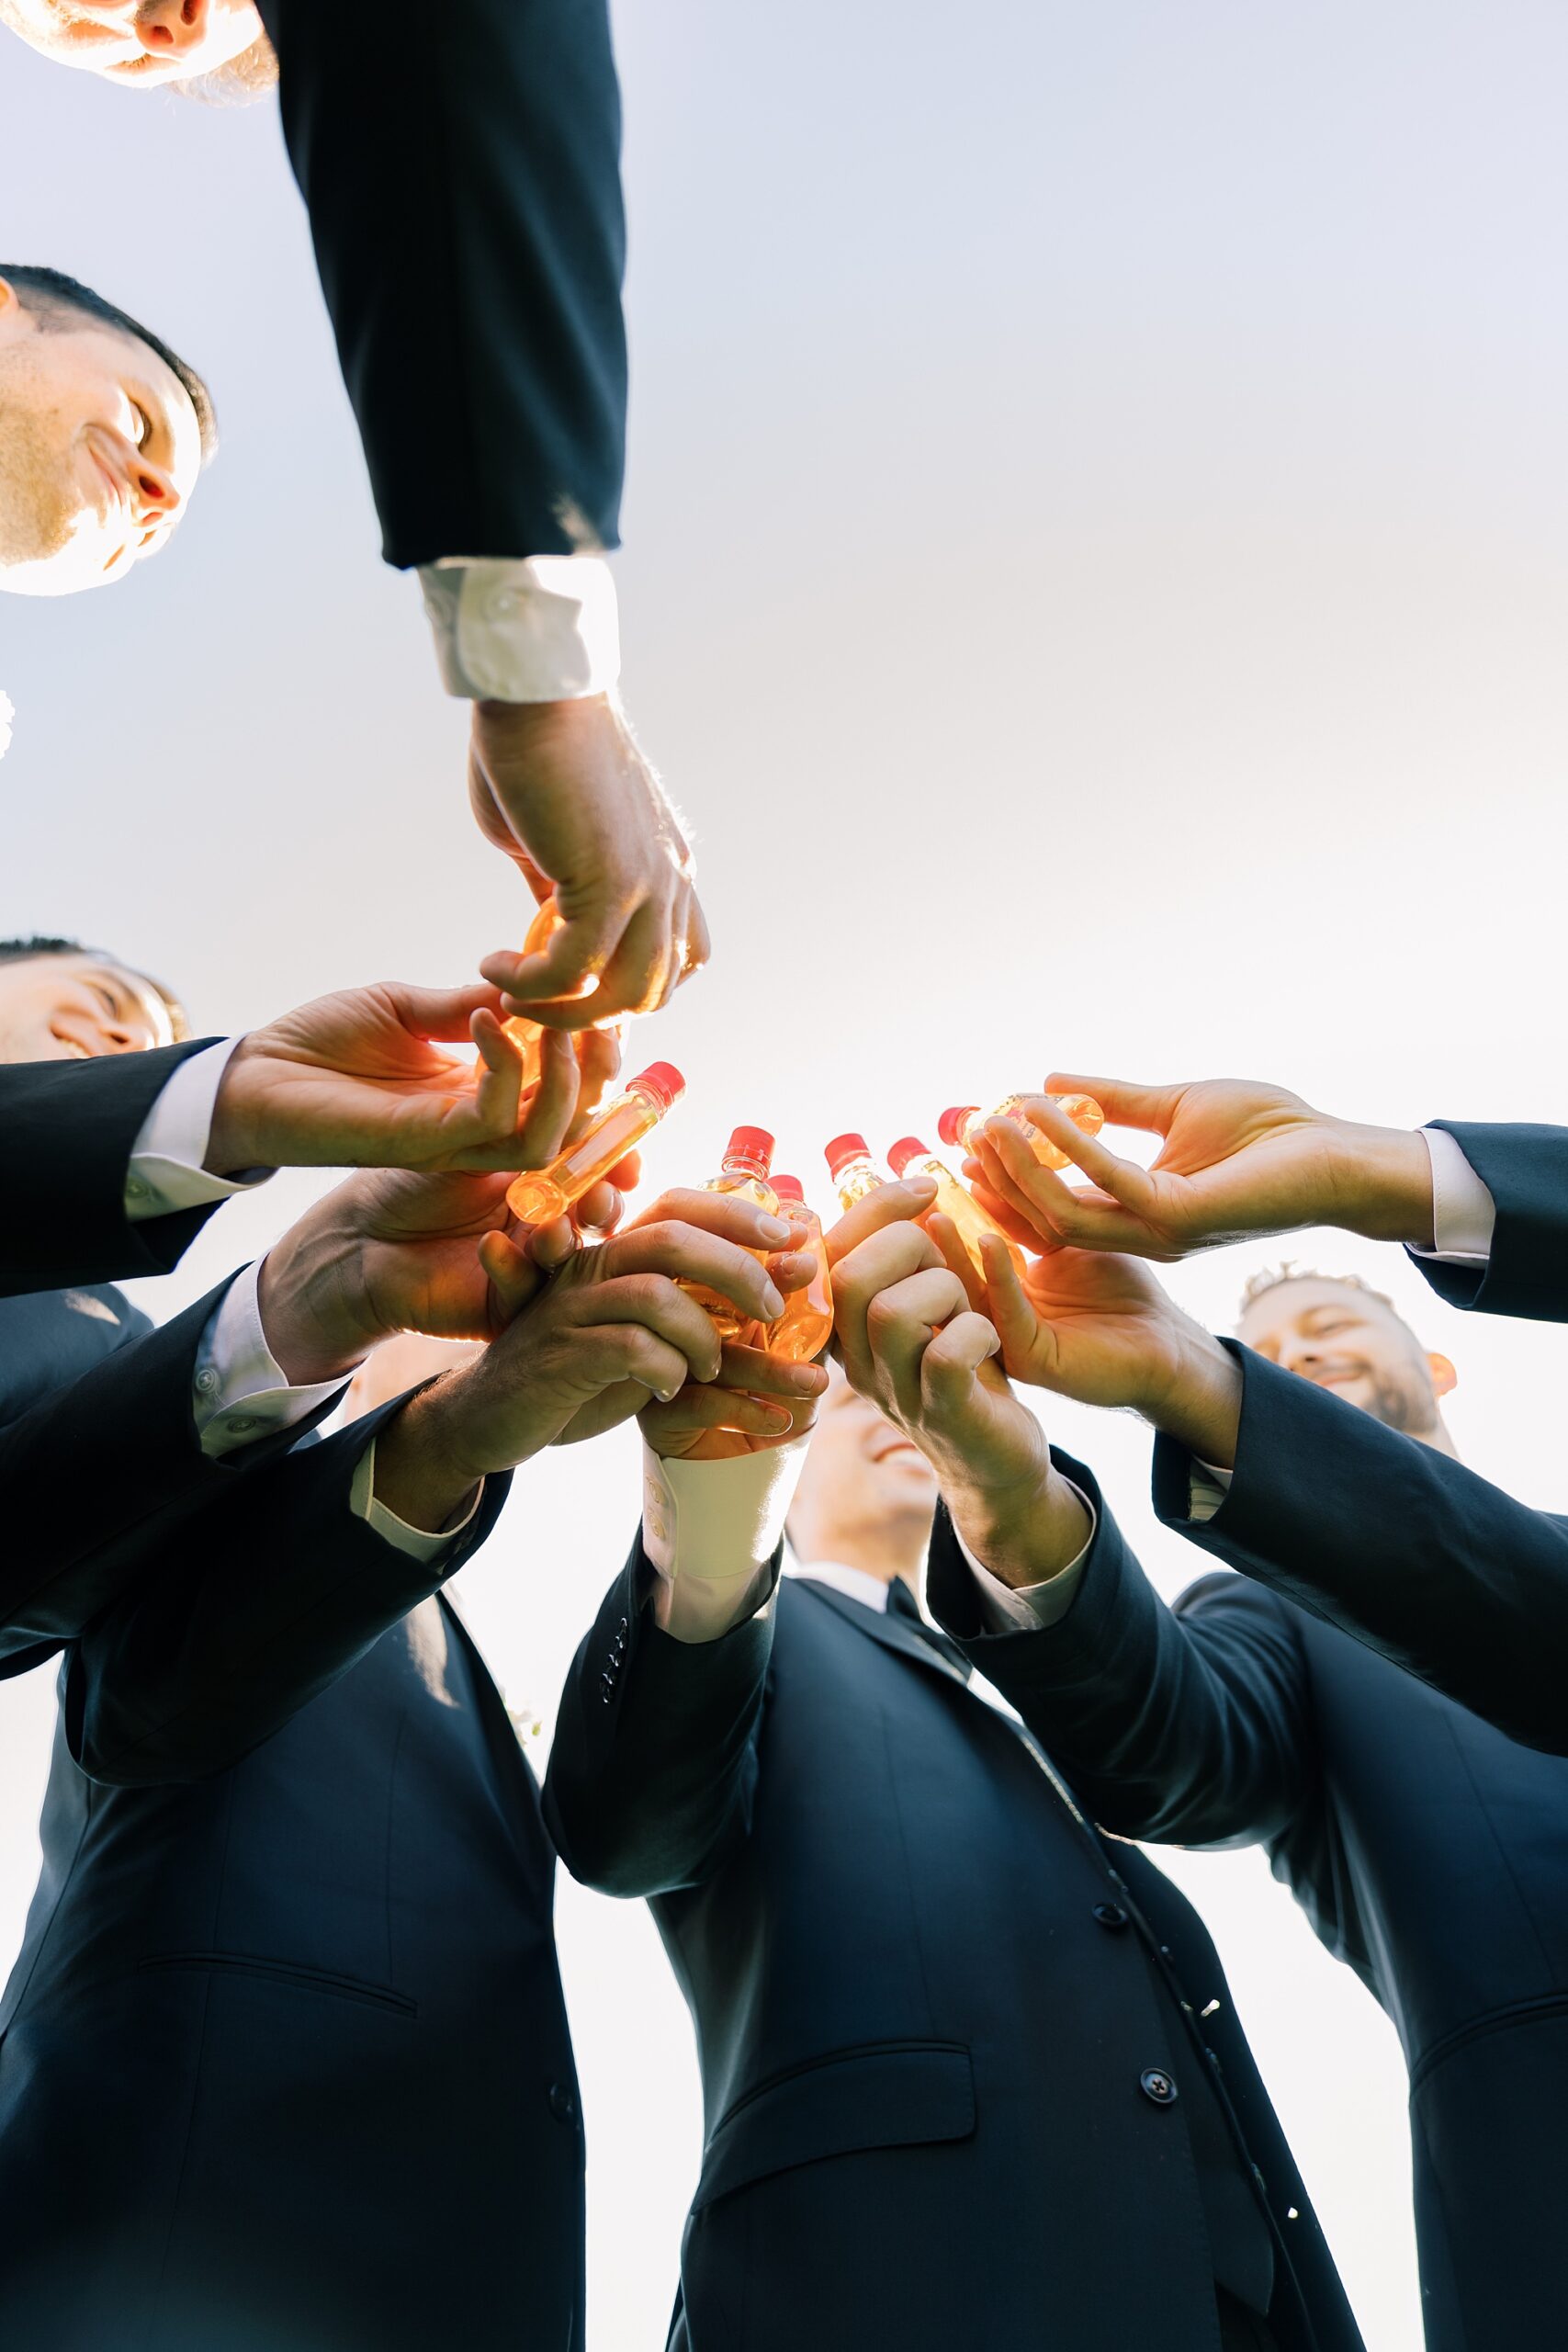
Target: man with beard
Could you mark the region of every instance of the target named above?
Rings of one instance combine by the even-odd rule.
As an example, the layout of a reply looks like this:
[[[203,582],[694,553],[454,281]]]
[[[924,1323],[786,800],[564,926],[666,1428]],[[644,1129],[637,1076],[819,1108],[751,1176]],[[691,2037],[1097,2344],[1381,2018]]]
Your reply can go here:
[[[1153,1167],[1141,1167],[1079,1132],[1049,1094],[1026,1098],[1027,1114],[1091,1182],[1077,1189],[1036,1159],[1023,1131],[1005,1119],[986,1122],[968,1166],[983,1204],[1025,1248],[1174,1259],[1240,1236],[1325,1225],[1405,1245],[1410,1261],[1450,1304],[1476,1310],[1562,1318],[1568,1314],[1568,1136],[1551,1127],[1435,1122],[1418,1131],[1334,1118],[1278,1086],[1226,1080],[1159,1087],[1062,1074],[1047,1081],[1055,1091],[1092,1091],[1113,1125],[1154,1130],[1162,1139]],[[1370,1350],[1338,1385],[1369,1412],[1350,1420],[1294,1387],[1282,1392],[1301,1429],[1296,1490],[1278,1486],[1263,1522],[1234,1505],[1225,1512],[1223,1557],[1314,1611],[1522,1741],[1568,1751],[1562,1679],[1568,1665],[1568,1525],[1517,1503],[1458,1464],[1436,1410],[1436,1386],[1408,1335],[1374,1301],[1355,1317]],[[1251,1377],[1252,1356],[1227,1352],[1204,1333],[1178,1366],[1186,1396],[1207,1398],[1209,1459],[1223,1464],[1271,1386]],[[1050,1364],[1071,1334],[1059,1320],[1032,1375],[1050,1383]],[[1404,1426],[1427,1442],[1416,1451],[1391,1442],[1382,1425]],[[1321,1448],[1330,1452],[1338,1475],[1326,1484],[1318,1477]]]
[[[1056,1755],[1096,1819],[1117,1835],[1196,1846],[1261,1842],[1327,1948],[1354,1969],[1395,2023],[1409,2065],[1417,2234],[1427,2341],[1435,2352],[1551,2343],[1559,2332],[1558,2195],[1568,2147],[1568,1758],[1517,1743],[1436,1689],[1460,1648],[1453,1618],[1527,1617],[1540,1521],[1458,1464],[1441,1414],[1453,1368],[1425,1352],[1389,1300],[1358,1283],[1285,1269],[1249,1284],[1236,1343],[1218,1341],[1182,1314],[1134,1258],[1064,1249],[1035,1261],[1021,1283],[1001,1243],[985,1243],[987,1311],[1011,1374],[1086,1403],[1139,1410],[1156,1429],[1153,1498],[1162,1521],[1246,1573],[1204,1579],[1168,1610],[1124,1548],[1063,1564],[1055,1577],[1001,1564],[1033,1624],[998,1637],[983,1620],[952,1552],[932,1558],[937,1615]],[[1353,1593],[1366,1638],[1339,1630]],[[1489,1672],[1503,1690],[1511,1660],[1493,1656]]]

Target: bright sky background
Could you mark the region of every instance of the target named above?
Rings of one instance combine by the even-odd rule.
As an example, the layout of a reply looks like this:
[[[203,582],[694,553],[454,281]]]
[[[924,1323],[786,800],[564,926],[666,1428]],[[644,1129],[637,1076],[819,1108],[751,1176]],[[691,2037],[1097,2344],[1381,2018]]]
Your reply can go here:
[[[647,1037],[688,1071],[690,1093],[649,1159],[655,1179],[700,1180],[735,1120],[766,1123],[826,1207],[820,1142],[852,1125],[881,1148],[954,1099],[990,1098],[1062,1064],[1152,1077],[1250,1072],[1358,1116],[1568,1116],[1561,1035],[1568,326],[1562,297],[1568,19],[1551,0],[1322,0],[1311,9],[1001,0],[982,14],[908,0],[803,0],[783,15],[694,0],[627,0],[616,12],[627,107],[634,420],[622,581],[628,704],[696,830],[716,961]],[[7,42],[0,102],[0,257],[63,266],[143,316],[213,379],[225,445],[173,552],[112,593],[56,605],[0,599],[0,678],[18,714],[0,783],[0,931],[74,931],[175,980],[203,1032],[234,1029],[332,986],[388,975],[452,981],[526,925],[518,886],[471,829],[463,796],[463,713],[440,695],[414,589],[386,571],[273,109],[225,116],[46,68]],[[1208,1918],[1374,2352],[1416,2352],[1403,2073],[1391,2030],[1251,1855],[1174,1861]],[[610,2352],[661,2344],[701,2133],[689,2028],[648,1921],[567,1886],[559,1931],[590,2123],[591,2326]],[[462,1597],[508,1694],[545,1711],[637,1522],[636,1442],[531,1466]],[[1296,1254],[1378,1275],[1461,1369],[1450,1426],[1472,1464],[1535,1502],[1553,1500],[1561,1337],[1448,1314],[1391,1253],[1315,1235]],[[0,1692],[0,1948],[15,1944],[30,1892],[51,1690],[38,1677]],[[1147,1511],[1147,1438],[1133,1423],[1052,1408],[1047,1426],[1093,1464],[1168,1592],[1203,1564]],[[148,1306],[166,1314],[261,1248],[311,1187],[287,1177],[220,1218]],[[1224,1329],[1257,1251],[1225,1252],[1176,1276],[1181,1297]],[[442,419],[411,462],[442,464]]]

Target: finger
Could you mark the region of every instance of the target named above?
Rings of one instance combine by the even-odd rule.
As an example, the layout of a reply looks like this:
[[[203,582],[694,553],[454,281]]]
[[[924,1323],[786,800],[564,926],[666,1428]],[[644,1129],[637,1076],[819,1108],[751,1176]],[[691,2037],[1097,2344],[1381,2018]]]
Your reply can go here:
[[[902,1416],[918,1415],[920,1402],[920,1361],[935,1329],[969,1309],[965,1287],[949,1267],[940,1266],[920,1271],[878,1293],[868,1304],[866,1324],[867,1340],[872,1358]]]
[[[571,1209],[571,1221],[585,1238],[599,1240],[607,1238],[619,1226],[625,1204],[619,1189],[606,1178],[594,1184]]]
[[[638,1232],[650,1225],[675,1222],[705,1231],[746,1249],[781,1250],[790,1242],[793,1229],[786,1221],[738,1196],[686,1188],[671,1188],[661,1194],[634,1220],[627,1233]]]
[[[912,1177],[879,1187],[850,1209],[827,1231],[826,1239],[829,1264],[835,1266],[873,1235],[896,1223],[925,1216],[937,1195],[934,1180],[924,1177]]]
[[[676,985],[683,983],[707,962],[711,955],[711,939],[707,923],[694,889],[689,887],[685,914],[684,944]]]
[[[626,910],[618,903],[592,901],[573,912],[544,945],[533,953],[502,950],[484,957],[479,973],[536,1019],[545,1019],[545,1009],[571,1005],[597,993],[600,976],[612,960],[626,924]]]
[[[503,1329],[537,1294],[547,1277],[545,1272],[517,1243],[502,1233],[493,1231],[482,1237],[477,1253],[490,1283],[491,1294],[490,1320],[492,1330]]]
[[[472,1017],[482,1009],[496,1012],[501,1002],[496,989],[482,982],[471,982],[458,989],[431,989],[395,981],[378,983],[378,991],[400,1025],[412,1035],[438,1042],[463,1042],[469,1038]]]
[[[836,1332],[844,1366],[854,1385],[863,1390],[876,1379],[876,1370],[867,1333],[867,1317],[874,1299],[892,1285],[921,1271],[940,1270],[952,1281],[936,1243],[917,1225],[905,1219],[872,1235],[838,1264],[833,1276]]]
[[[933,1336],[922,1357],[920,1366],[922,1394],[929,1406],[938,1413],[950,1414],[968,1403],[980,1366],[1001,1352],[1001,1339],[991,1322],[982,1313],[972,1311],[959,1315]]]
[[[764,1351],[761,1348],[739,1341],[727,1341],[724,1346],[720,1369],[714,1385],[797,1402],[813,1400],[826,1391],[829,1377],[824,1366],[816,1363],[794,1362]]]
[[[1147,1170],[1111,1152],[1097,1136],[1086,1136],[1049,1096],[1025,1097],[1022,1106],[1029,1116],[1076,1168],[1113,1199],[1130,1207],[1147,1208],[1153,1188]]]
[[[1049,1238],[990,1188],[986,1180],[979,1161],[965,1161],[973,1197],[992,1222],[1001,1227],[1008,1237],[1025,1250],[1037,1255],[1050,1252],[1058,1246],[1054,1238]]]
[[[1134,1204],[1142,1198],[1152,1210],[1152,1182],[1147,1171],[1128,1163],[1118,1163],[1118,1184],[1126,1204],[1107,1193],[1074,1189],[1035,1160],[1020,1131],[1006,1134],[1000,1125],[987,1128],[977,1139],[988,1182],[1025,1221],[1034,1225],[1055,1245],[1135,1251],[1158,1249],[1156,1237]]]
[[[600,976],[597,1004],[601,1019],[606,1012],[635,1014],[657,1012],[672,993],[679,977],[679,954],[671,934],[671,908],[667,899],[656,898],[641,905],[629,922],[613,956]]]
[[[953,1220],[942,1212],[934,1212],[923,1220],[925,1231],[935,1242],[946,1264],[963,1284],[972,1306],[978,1307],[984,1304],[984,1285],[982,1277]]]
[[[507,1033],[487,1005],[472,1012],[468,1033],[480,1056],[473,1102],[474,1116],[485,1136],[500,1139],[513,1136],[517,1129],[525,1061],[521,1047]]]
[[[649,1408],[642,1418],[643,1432],[655,1443],[699,1431],[721,1429],[754,1436],[780,1438],[794,1431],[795,1417],[790,1407],[722,1387],[688,1383],[675,1399]],[[809,1403],[801,1408],[809,1413]]]
[[[605,1181],[622,1193],[635,1192],[640,1184],[642,1177],[642,1161],[640,1152],[630,1152],[608,1172]]]
[[[673,1219],[645,1226],[640,1223],[601,1245],[599,1273],[602,1280],[648,1274],[711,1287],[748,1317],[770,1323],[784,1312],[784,1295],[764,1265],[743,1248],[719,1236]]]
[[[687,1375],[705,1385],[716,1382],[722,1364],[722,1344],[705,1310],[672,1280],[656,1272],[640,1272],[601,1282],[579,1294],[584,1327],[637,1322],[670,1347],[678,1350],[690,1370]]]
[[[545,1226],[533,1229],[527,1238],[526,1250],[529,1257],[546,1272],[553,1272],[577,1254],[580,1247],[578,1234],[570,1217],[562,1216]]]
[[[1042,1375],[1054,1351],[1053,1334],[1026,1295],[1007,1250],[1000,1240],[987,1237],[979,1244],[987,1280],[987,1315],[998,1336],[1003,1365],[1011,1376],[1044,1385]]]
[[[547,1029],[539,1037],[538,1078],[518,1130],[516,1168],[522,1170],[544,1168],[564,1148],[577,1112],[579,1082],[578,1066],[570,1039]]]
[[[622,1043],[619,1030],[615,1027],[589,1029],[577,1033],[572,1041],[580,1073],[578,1117],[584,1122],[597,1114],[608,1098],[622,1066]]]
[[[636,1319],[587,1327],[573,1332],[573,1371],[592,1387],[602,1391],[624,1381],[636,1382],[665,1404],[674,1399],[693,1376],[693,1367],[682,1350],[642,1321]]]
[[[1099,1102],[1108,1124],[1165,1134],[1173,1120],[1187,1082],[1155,1087],[1110,1078],[1055,1072],[1048,1075],[1044,1085],[1051,1094],[1085,1093]]]

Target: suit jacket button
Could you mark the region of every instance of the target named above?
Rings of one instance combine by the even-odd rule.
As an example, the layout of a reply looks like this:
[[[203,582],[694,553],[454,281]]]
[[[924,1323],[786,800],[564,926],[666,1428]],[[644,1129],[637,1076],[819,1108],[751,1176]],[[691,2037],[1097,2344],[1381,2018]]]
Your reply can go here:
[[[1168,2106],[1175,2103],[1178,2098],[1177,2086],[1172,2076],[1163,2069],[1151,2068],[1144,2071],[1140,2077],[1140,2088],[1152,2102],[1160,2106]]]
[[[550,2112],[553,2118],[563,2124],[570,2124],[575,2120],[577,2109],[575,2099],[570,2090],[563,2084],[554,2083],[548,2087],[547,2099]]]
[[[1121,1930],[1129,1924],[1129,1914],[1123,1907],[1115,1903],[1102,1902],[1093,1906],[1093,1917],[1103,1927],[1111,1930]]]

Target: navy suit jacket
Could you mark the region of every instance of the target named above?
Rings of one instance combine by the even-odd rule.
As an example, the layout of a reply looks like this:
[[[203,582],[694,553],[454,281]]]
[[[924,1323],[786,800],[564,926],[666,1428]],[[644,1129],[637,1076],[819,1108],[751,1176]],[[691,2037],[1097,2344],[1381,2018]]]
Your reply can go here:
[[[1478,1125],[1440,1120],[1429,1123],[1450,1133],[1493,1195],[1497,1216],[1489,1261],[1484,1268],[1446,1266],[1412,1252],[1412,1263],[1448,1303],[1461,1308],[1546,1320],[1568,1320],[1568,1129],[1532,1125]]]
[[[1454,1460],[1235,1343],[1225,1342],[1244,1373],[1243,1402],[1234,1475],[1226,1499],[1208,1522],[1188,1521],[1190,1456],[1167,1439],[1156,1442],[1153,1498],[1160,1517],[1213,1556],[1364,1642],[1392,1662],[1473,1710],[1517,1740],[1563,1754],[1568,1743],[1568,1520],[1525,1506]]]
[[[1032,2343],[1111,2352],[1218,2346],[1213,2223],[1273,2267],[1270,2323],[1280,2346],[1344,2346],[1359,2341],[1307,2200],[1235,2019],[1217,1959],[1196,1913],[1137,1853],[1100,1841],[1035,1751],[908,1625],[808,1580],[784,1581],[772,1608],[709,1645],[682,1645],[660,1632],[640,1604],[651,1570],[637,1550],[611,1590],[566,1686],[546,1787],[547,1817],[569,1870],[606,1892],[647,1895],[695,2021],[706,2107],[707,2146],[685,2236],[674,2344],[694,2352],[796,2352],[803,2344],[1010,2351]],[[1220,2210],[1210,2211],[1198,2181],[1205,2164]]]
[[[1055,1754],[1096,1819],[1117,1834],[1196,1845],[1262,1842],[1328,1948],[1355,1969],[1393,2018],[1409,2060],[1417,2231],[1427,2341],[1433,2352],[1483,2352],[1556,2344],[1562,2336],[1560,2209],[1568,2165],[1568,1760],[1525,1747],[1320,1619],[1238,1576],[1205,1579],[1168,1610],[1125,1548],[1100,1534],[1068,1615],[1044,1632],[989,1639],[962,1619],[962,1580],[933,1566],[933,1594],[947,1592],[943,1618]],[[1326,1501],[1337,1509],[1343,1478],[1327,1479],[1320,1454],[1315,1472]]]
[[[517,557],[615,545],[624,458],[626,366],[620,292],[626,246],[619,175],[620,106],[604,0],[382,0],[372,14],[349,0],[258,0],[280,61],[283,133],[310,217],[321,281],[367,462],[389,562],[403,568],[450,557]]]
[[[252,1526],[234,1531],[232,1521],[249,1511],[262,1479],[275,1476],[281,1503],[302,1487],[319,1493],[323,1476],[358,1459],[367,1433],[331,1440],[322,1464],[307,1464],[290,1451],[336,1401],[330,1398],[300,1424],[212,1461],[202,1453],[193,1417],[193,1382],[201,1335],[228,1283],[157,1330],[118,1290],[102,1284],[0,1299],[0,1502],[6,1534],[0,1555],[0,1678],[24,1671],[69,1641],[155,1565],[164,1573],[192,1564],[210,1576],[220,1536],[189,1533],[191,1519],[209,1512],[243,1545],[252,1541]]]
[[[73,1059],[0,1066],[0,1296],[167,1272],[176,1261],[218,1204],[132,1225],[124,1217],[123,1191],[132,1145],[153,1103],[179,1063],[216,1041],[203,1038],[171,1047],[82,1062]]]
[[[553,1866],[535,1786],[496,1689],[434,1582],[449,1571],[395,1552],[348,1509],[352,1470],[379,1416],[248,1476],[228,1512],[209,1508],[87,1627],[62,1664],[61,1714],[40,1830],[44,1862],[21,1953],[0,2008],[0,2341],[71,2352],[430,2352],[434,2346],[581,2346],[583,2146],[551,1928]],[[508,1487],[488,1487],[459,1557],[490,1531]]]

